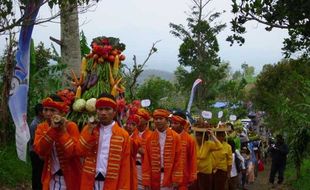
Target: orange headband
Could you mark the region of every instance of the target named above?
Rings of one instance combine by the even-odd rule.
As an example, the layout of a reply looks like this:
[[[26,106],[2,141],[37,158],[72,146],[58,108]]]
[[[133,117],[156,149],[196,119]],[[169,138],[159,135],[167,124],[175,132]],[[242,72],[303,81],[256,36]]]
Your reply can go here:
[[[43,107],[52,107],[57,109],[61,112],[67,113],[69,111],[69,107],[63,102],[60,102],[54,101],[49,97],[45,99],[42,102]]]
[[[150,119],[150,115],[148,111],[145,109],[142,108],[138,109],[138,110],[136,114],[138,115],[147,121],[151,120]]]
[[[102,98],[97,99],[96,104],[96,108],[105,107],[110,107],[114,109],[114,111],[117,107],[117,105],[115,101],[111,99],[106,97],[102,97]]]
[[[171,113],[167,110],[163,109],[156,109],[155,111],[154,109],[153,116],[154,117],[161,117],[168,118],[170,114]]]
[[[139,125],[140,121],[140,117],[138,116],[139,115],[133,114],[129,116],[126,123],[128,124],[135,123],[137,125]]]
[[[175,115],[174,114],[171,118],[172,121],[175,122],[179,123],[183,126],[185,126],[187,122],[186,120],[179,116]]]

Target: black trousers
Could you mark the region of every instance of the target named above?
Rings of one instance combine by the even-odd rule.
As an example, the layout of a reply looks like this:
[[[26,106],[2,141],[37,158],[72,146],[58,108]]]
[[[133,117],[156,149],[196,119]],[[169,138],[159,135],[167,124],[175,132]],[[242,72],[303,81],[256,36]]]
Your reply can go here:
[[[33,151],[30,151],[30,156],[32,168],[32,190],[42,190],[42,186],[41,179],[44,163],[44,161],[40,159],[38,155]]]
[[[269,178],[269,182],[273,184],[275,179],[276,174],[278,173],[278,184],[281,184],[283,182],[284,178],[284,174],[285,166],[287,164],[280,162],[272,162],[270,174]]]

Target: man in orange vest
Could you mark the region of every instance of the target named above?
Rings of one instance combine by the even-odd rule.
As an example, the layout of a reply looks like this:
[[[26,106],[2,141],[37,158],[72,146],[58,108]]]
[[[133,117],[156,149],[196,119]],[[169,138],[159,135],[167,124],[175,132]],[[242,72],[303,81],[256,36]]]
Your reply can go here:
[[[174,190],[178,189],[178,185],[182,182],[183,176],[183,170],[181,156],[180,136],[175,132],[169,128],[169,122],[168,118],[170,114],[169,110],[161,109],[156,109],[153,113],[154,122],[156,130],[155,130],[147,141],[146,145],[146,149],[144,157],[143,168],[143,184],[146,190],[150,189],[155,190]]]
[[[39,124],[35,132],[34,147],[35,152],[42,158],[44,159],[44,166],[41,179],[42,181],[43,190],[57,189],[62,190],[78,190],[80,185],[75,182],[80,181],[80,168],[81,170],[80,158],[75,153],[75,146],[79,138],[79,131],[77,125],[73,122],[69,121],[62,117],[69,109],[59,96],[55,95],[52,95],[42,101],[43,109],[44,122]]]
[[[188,123],[184,114],[178,112],[173,114],[170,118],[171,126],[172,129],[180,135],[181,141],[181,157],[183,165],[183,178],[182,182],[179,186],[179,190],[186,190],[194,183],[197,178],[197,160],[196,145],[195,140],[186,132],[184,128]]]
[[[86,190],[130,190],[130,139],[128,133],[122,128],[119,125],[114,119],[117,113],[116,109],[117,105],[114,97],[109,94],[101,94],[96,101],[96,109],[98,120],[97,122],[89,122],[82,131],[77,146],[77,152],[84,160],[82,168],[81,185],[81,189]]]
[[[151,136],[152,132],[149,128],[148,125],[148,123],[151,118],[150,114],[147,110],[143,108],[139,108],[136,114],[136,115],[140,116],[140,122],[137,126],[136,130],[134,131],[133,138],[138,139],[140,143],[140,146],[137,153],[136,158],[137,178],[138,185],[137,190],[144,190],[144,187],[142,183],[142,169],[143,165],[142,165],[144,157],[145,148],[147,139]]]

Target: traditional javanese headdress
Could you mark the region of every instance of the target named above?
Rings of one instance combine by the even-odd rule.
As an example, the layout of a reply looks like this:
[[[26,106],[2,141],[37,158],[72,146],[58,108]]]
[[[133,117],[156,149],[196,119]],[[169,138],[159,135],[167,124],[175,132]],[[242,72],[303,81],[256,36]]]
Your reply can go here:
[[[52,98],[48,97],[49,98],[44,99],[42,102],[43,107],[50,107],[55,108],[61,112],[66,113],[69,111],[69,107],[63,102],[54,101]]]
[[[156,117],[161,117],[168,118],[171,113],[167,110],[163,109],[157,109],[155,110],[154,110],[153,115],[154,119]]]
[[[187,120],[186,120],[183,118],[177,115],[173,115],[170,117],[171,121],[179,123],[183,126],[185,126],[187,124]]]
[[[150,114],[147,110],[143,108],[139,108],[136,114],[141,117],[147,121],[149,121],[151,118]]]
[[[139,125],[140,121],[140,116],[136,115],[137,114],[133,114],[129,116],[126,123],[129,124],[136,123],[134,124]]]
[[[96,100],[96,108],[105,107],[110,107],[114,109],[115,111],[117,107],[117,105],[116,101],[110,98],[106,97],[102,97]]]

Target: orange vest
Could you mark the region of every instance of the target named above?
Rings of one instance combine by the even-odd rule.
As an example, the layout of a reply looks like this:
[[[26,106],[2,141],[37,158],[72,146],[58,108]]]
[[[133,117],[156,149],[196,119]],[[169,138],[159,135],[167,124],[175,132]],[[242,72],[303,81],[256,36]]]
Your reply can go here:
[[[183,165],[183,179],[181,185],[182,186],[187,187],[188,184],[194,182],[197,178],[197,160],[196,155],[197,157],[196,148],[196,143],[194,139],[185,131],[184,131],[180,134],[181,142],[181,157]]]
[[[67,122],[67,132],[62,132],[57,129],[49,127],[49,124],[46,122],[42,122],[44,123],[39,124],[35,132],[34,149],[37,154],[44,159],[44,166],[41,179],[43,186],[43,190],[49,190],[49,184],[52,177],[51,170],[51,165],[52,159],[51,155],[54,141],[61,169],[63,173],[64,179],[68,190],[78,190],[80,185],[75,182],[80,180],[81,163],[79,158],[75,152],[75,145],[77,144],[79,137],[79,131],[77,125],[73,122]]]
[[[130,139],[127,132],[123,129],[116,122],[112,128],[112,134],[110,142],[110,147],[107,168],[107,173],[105,177],[104,186],[104,190],[129,190],[130,188]],[[95,181],[96,169],[97,155],[99,140],[99,126],[94,129],[92,134],[89,134],[87,124],[82,131],[80,137],[79,141],[77,145],[77,153],[84,158],[82,169],[81,185],[81,189],[86,190],[93,190],[93,186]]]
[[[138,188],[137,171],[136,163],[138,150],[141,147],[145,150],[146,139],[149,138],[152,133],[147,127],[142,135],[142,137],[139,137],[139,132],[136,128],[131,137],[131,189],[134,190]],[[143,155],[141,155],[141,162],[143,162]],[[143,167],[142,164],[141,167]]]
[[[139,133],[138,129],[135,130],[132,136],[135,139],[139,139],[140,145],[145,151],[146,147],[146,143],[147,139],[151,136],[153,132],[147,128],[146,128],[140,139],[139,134]],[[144,158],[143,154],[142,156],[141,154],[141,160],[143,163]],[[143,165],[142,166],[143,168]]]
[[[143,185],[147,186],[151,186],[151,190],[159,190],[161,185],[167,187],[171,187],[173,183],[181,184],[183,177],[183,170],[181,156],[180,136],[172,130],[168,128],[166,131],[166,139],[164,149],[164,164],[163,162],[164,168],[164,178],[162,184],[160,184],[161,179],[161,164],[159,136],[159,132],[157,131],[153,132],[149,138],[146,143],[146,147],[144,159],[143,164],[142,162],[143,168],[142,174],[143,180]]]
[[[130,184],[131,186],[131,190],[136,190],[138,185],[137,176],[136,159],[138,151],[138,150],[141,145],[140,139],[136,138],[133,136],[132,135],[130,139],[131,141],[131,160],[130,167],[131,173],[130,180],[131,180]]]

